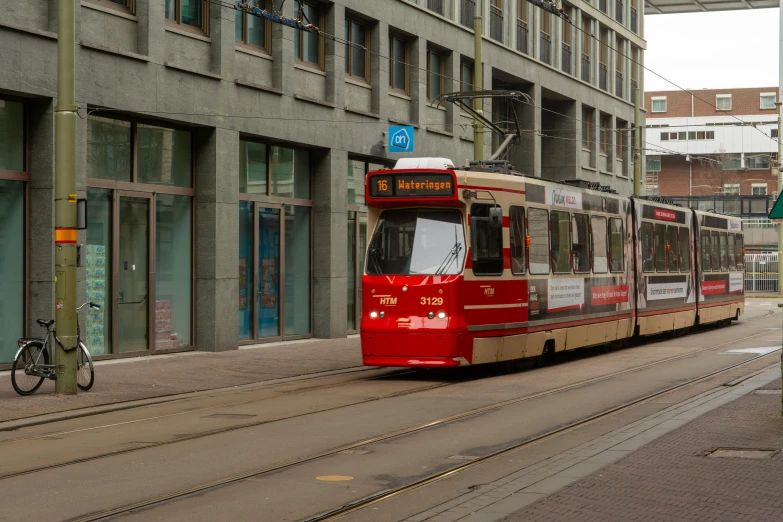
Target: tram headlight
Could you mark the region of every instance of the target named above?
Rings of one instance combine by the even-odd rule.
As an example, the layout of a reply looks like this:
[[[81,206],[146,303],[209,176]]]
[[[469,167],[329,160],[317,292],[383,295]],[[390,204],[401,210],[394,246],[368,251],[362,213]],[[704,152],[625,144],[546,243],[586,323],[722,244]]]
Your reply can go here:
[[[382,311],[378,314],[380,318],[384,318],[385,317],[385,313],[386,312]]]
[[[378,313],[374,311],[371,311],[369,315],[370,317],[370,318],[374,319],[378,317]]]
[[[434,312],[428,312],[427,316],[429,319],[433,319],[435,316]]]
[[[445,319],[446,317],[446,313],[441,311],[437,315],[439,319]]]

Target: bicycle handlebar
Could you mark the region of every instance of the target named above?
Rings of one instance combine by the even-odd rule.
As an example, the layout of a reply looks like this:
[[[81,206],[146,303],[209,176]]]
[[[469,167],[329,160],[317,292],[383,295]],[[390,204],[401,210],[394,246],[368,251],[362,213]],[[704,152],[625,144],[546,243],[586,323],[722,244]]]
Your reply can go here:
[[[96,304],[92,302],[86,302],[77,308],[77,310],[81,310],[83,307],[88,306],[91,308],[99,309],[101,308],[100,305]]]

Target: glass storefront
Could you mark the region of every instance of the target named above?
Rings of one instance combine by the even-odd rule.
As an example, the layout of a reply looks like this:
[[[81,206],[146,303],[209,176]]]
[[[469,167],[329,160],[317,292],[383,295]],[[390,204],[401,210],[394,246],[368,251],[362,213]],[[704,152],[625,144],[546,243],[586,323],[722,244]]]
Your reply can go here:
[[[21,172],[25,171],[25,149],[24,122],[24,107],[22,103],[0,99],[0,171],[3,170]]]
[[[111,355],[176,350],[192,347],[193,341],[193,137],[190,131],[120,120],[90,116],[88,123],[88,222],[86,262],[86,290],[88,298],[102,306],[101,311],[89,311],[87,317],[87,345],[93,355]]]
[[[25,189],[24,182],[0,180],[0,363],[4,364],[11,363],[17,348],[16,340],[24,335],[25,283],[25,272],[24,211]]]
[[[304,337],[311,335],[311,310],[312,278],[311,239],[312,235],[310,155],[307,151],[242,140],[240,144],[239,259],[239,317],[238,332],[240,341],[269,340]]]

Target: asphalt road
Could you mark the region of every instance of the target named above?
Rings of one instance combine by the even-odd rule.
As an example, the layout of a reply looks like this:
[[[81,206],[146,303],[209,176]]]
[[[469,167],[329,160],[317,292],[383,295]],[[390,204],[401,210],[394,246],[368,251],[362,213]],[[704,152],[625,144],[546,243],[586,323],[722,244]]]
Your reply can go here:
[[[338,375],[257,389],[221,390],[201,396],[0,433],[0,487],[4,500],[0,520],[69,520],[146,502],[150,505],[121,514],[121,518],[143,520],[301,520],[357,500],[425,478],[569,424],[707,374],[748,361],[747,365],[651,400],[548,440],[350,514],[345,520],[401,520],[462,494],[471,488],[569,448],[691,396],[778,361],[779,353],[764,355],[757,349],[780,345],[780,311],[768,301],[749,301],[743,320],[729,326],[607,353],[597,349],[565,355],[554,365],[507,374],[489,369],[460,370],[455,372],[373,370],[369,373]],[[162,498],[177,491],[182,495],[170,500]],[[453,416],[461,417],[447,422],[434,422]]]

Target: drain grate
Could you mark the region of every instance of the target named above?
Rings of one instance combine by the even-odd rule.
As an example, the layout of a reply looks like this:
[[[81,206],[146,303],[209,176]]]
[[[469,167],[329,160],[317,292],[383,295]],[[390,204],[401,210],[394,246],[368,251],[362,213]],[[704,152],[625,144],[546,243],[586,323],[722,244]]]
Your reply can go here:
[[[767,459],[772,457],[777,454],[780,450],[766,449],[740,448],[720,448],[706,454],[707,457],[722,458],[733,458],[756,459]]]
[[[765,395],[780,395],[783,391],[783,390],[767,389],[760,389],[762,390],[757,390],[753,392],[754,394]]]
[[[256,415],[246,414],[237,414],[221,413],[217,413],[219,414],[214,414],[206,416],[205,418],[215,418],[236,419],[251,418],[256,417]]]

